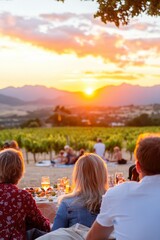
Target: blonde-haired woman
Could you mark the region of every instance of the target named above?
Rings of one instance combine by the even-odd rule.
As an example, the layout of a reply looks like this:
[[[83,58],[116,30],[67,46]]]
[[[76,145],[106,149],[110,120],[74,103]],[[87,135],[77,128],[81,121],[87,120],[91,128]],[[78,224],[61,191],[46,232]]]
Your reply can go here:
[[[96,217],[99,212],[102,198],[102,195],[106,192],[108,184],[107,183],[107,168],[106,164],[102,158],[95,154],[91,153],[86,153],[79,158],[75,165],[72,178],[73,192],[63,197],[62,199],[56,215],[52,229],[52,231],[62,227],[66,228],[70,227],[75,224],[78,223],[82,224],[90,228]]]

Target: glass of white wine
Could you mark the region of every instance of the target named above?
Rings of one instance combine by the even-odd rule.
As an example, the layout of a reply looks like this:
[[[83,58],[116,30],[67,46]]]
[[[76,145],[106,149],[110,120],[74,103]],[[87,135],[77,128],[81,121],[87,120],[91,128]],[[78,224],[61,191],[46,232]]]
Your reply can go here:
[[[42,176],[41,179],[41,187],[46,191],[50,186],[50,180],[49,176]]]

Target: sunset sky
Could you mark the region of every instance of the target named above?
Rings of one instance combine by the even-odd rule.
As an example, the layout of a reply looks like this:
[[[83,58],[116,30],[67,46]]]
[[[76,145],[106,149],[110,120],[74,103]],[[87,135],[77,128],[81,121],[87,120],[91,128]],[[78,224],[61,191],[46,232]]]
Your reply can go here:
[[[90,91],[108,85],[118,85],[124,82],[132,84],[137,84],[145,86],[150,86],[160,84],[160,18],[141,16],[137,19],[133,19],[128,26],[116,28],[114,24],[104,24],[98,19],[94,19],[93,14],[97,11],[98,5],[91,1],[69,0],[64,3],[58,2],[54,0],[0,0],[0,88],[11,86],[19,87],[25,85],[43,85],[60,89],[72,91]]]

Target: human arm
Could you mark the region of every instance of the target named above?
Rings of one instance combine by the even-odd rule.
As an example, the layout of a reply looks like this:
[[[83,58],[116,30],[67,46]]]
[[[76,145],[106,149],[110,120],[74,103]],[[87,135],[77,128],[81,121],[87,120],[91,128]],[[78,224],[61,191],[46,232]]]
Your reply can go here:
[[[102,197],[102,201],[101,205],[100,212],[97,217],[88,234],[86,240],[105,240],[109,239],[109,236],[114,229],[113,223],[114,219],[114,208],[112,196],[111,197],[110,193],[112,190],[113,189],[109,189]]]
[[[116,151],[114,152],[113,153],[113,154],[111,158],[111,162],[117,162],[119,160],[118,156],[118,152]]]
[[[111,162],[117,162],[118,161],[117,156],[114,152],[113,154],[109,160]]]
[[[36,228],[43,231],[48,232],[50,231],[50,223],[48,219],[43,216],[41,212],[38,208],[35,201],[31,195],[32,194],[27,193],[27,195],[25,197],[25,202],[24,202],[26,209],[26,225],[27,229],[34,228]]]
[[[69,222],[67,216],[67,207],[65,203],[65,202],[62,201],[60,204],[56,214],[56,217],[55,217],[51,231],[53,231],[59,228],[65,228],[69,227]]]
[[[86,240],[108,240],[110,235],[114,228],[112,227],[114,226],[109,227],[105,227],[101,225],[96,221],[95,221],[87,235]]]

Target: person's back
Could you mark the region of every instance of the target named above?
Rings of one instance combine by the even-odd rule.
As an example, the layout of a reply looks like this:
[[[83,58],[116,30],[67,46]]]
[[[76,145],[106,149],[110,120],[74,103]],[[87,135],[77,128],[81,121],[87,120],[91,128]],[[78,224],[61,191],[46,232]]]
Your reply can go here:
[[[110,211],[110,217],[107,221],[107,223],[105,219],[105,224],[112,225],[113,218],[115,222],[114,229],[116,234],[115,238],[119,240],[152,240],[150,239],[159,240],[160,238],[160,230],[159,226],[160,212],[159,204],[160,200],[160,193],[159,189],[160,183],[160,175],[156,175],[151,177],[147,176],[142,179],[140,184],[134,181],[121,184],[107,191],[106,196],[111,201],[104,201],[101,207],[101,211],[107,215],[107,212]],[[103,216],[98,216],[97,220],[99,224],[104,225],[104,221]]]
[[[74,163],[76,163],[76,162],[79,158],[80,157],[85,153],[85,150],[84,149],[80,149],[79,153],[75,158],[75,159]]]
[[[37,207],[35,201],[31,195],[26,190],[18,189],[17,185],[22,176],[24,172],[24,162],[23,157],[21,152],[14,149],[8,148],[0,152],[0,239],[7,240],[9,239],[24,240],[26,239],[26,233],[27,227],[32,228],[36,228],[43,231],[48,232],[50,229],[50,225],[49,220],[45,218]]]
[[[107,167],[103,159],[97,155],[92,153],[86,153],[80,157],[75,164],[72,176],[72,180],[73,192],[69,194],[62,197],[53,225],[52,230],[55,230],[61,228],[66,228],[70,227],[75,224],[78,223],[82,224],[90,228],[96,218],[96,217],[100,210],[100,204],[102,199],[102,195],[106,192],[108,184],[107,171]]]
[[[101,139],[97,139],[97,142],[94,146],[94,150],[96,154],[103,158],[104,158],[105,154],[105,144],[101,142],[103,141]]]
[[[140,182],[131,181],[124,183],[110,189],[104,196],[102,202],[100,213],[97,218],[87,236],[86,240],[98,240],[109,239],[110,234],[114,229],[116,240],[160,240],[160,229],[159,225],[160,213],[160,209],[159,205],[160,199],[160,192],[159,188],[160,184],[160,135],[153,134],[151,135],[146,135],[144,134],[138,138],[135,150],[136,168],[139,175]]]
[[[43,230],[49,230],[49,222],[42,216],[40,212],[37,208],[35,202],[31,196],[27,191],[19,189],[13,184],[6,184],[0,183],[0,234],[0,238],[8,240],[9,239],[24,240],[26,235],[26,225],[30,226],[31,228],[36,227]],[[30,211],[32,210],[33,212]]]
[[[80,199],[77,197],[70,197],[72,198],[67,198],[63,200],[62,201],[56,215],[52,229],[53,230],[55,230],[63,226],[63,227],[67,228],[72,226],[77,223],[79,223],[85,226],[90,227],[91,227],[97,216],[97,214],[96,213],[92,213],[78,201]]]
[[[72,148],[70,146],[67,150],[67,153],[65,159],[66,157],[65,164],[68,165],[76,163],[75,162],[76,156]]]
[[[22,207],[26,198],[25,193],[24,196],[23,196],[16,186],[11,184],[4,184],[0,183],[0,200],[1,206],[3,210],[0,215],[0,237],[3,237],[3,239],[14,239],[14,238],[18,239],[22,239],[25,235],[25,228],[23,218],[23,214],[24,216],[27,214],[21,211],[24,210]]]

